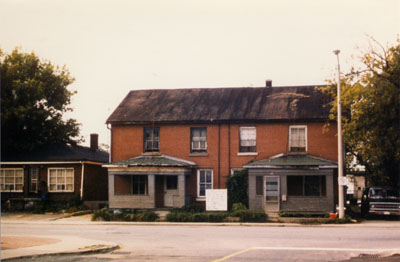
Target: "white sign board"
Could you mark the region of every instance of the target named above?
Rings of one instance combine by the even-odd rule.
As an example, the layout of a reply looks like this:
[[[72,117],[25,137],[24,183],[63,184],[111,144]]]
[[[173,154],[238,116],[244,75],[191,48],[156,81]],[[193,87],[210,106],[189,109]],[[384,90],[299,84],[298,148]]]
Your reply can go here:
[[[227,199],[227,189],[207,189],[206,192],[206,211],[227,211],[228,202]]]
[[[348,179],[344,176],[340,177],[338,177],[338,182],[339,186],[347,186],[348,184]]]

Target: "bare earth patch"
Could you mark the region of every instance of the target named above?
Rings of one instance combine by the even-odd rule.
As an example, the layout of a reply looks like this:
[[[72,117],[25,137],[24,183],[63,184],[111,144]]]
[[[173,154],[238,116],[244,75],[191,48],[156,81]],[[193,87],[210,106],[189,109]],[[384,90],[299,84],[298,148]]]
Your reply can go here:
[[[37,246],[53,244],[60,242],[61,242],[61,240],[50,238],[34,237],[12,236],[1,236],[1,250],[11,249],[22,248]]]

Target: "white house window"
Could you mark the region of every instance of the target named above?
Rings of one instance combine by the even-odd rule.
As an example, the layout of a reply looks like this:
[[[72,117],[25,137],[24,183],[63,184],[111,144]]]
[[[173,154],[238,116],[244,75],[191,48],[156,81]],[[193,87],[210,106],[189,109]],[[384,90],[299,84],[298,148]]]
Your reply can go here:
[[[211,169],[200,169],[202,170],[198,170],[198,197],[205,197],[206,195],[206,189],[212,189],[213,187],[213,173]]]
[[[48,173],[48,184],[49,192],[73,192],[74,190],[74,169],[72,168],[49,168]]]
[[[155,152],[159,151],[160,147],[159,143],[160,141],[160,131],[159,127],[145,127],[144,130],[144,152]]]
[[[132,178],[132,194],[135,195],[146,195],[147,193],[148,180],[148,176],[146,175],[133,175]]]
[[[240,135],[239,133],[240,139],[239,152],[256,152],[256,127],[240,127]]]
[[[326,177],[323,175],[316,175],[312,176],[287,176],[287,192],[289,196],[326,196]]]
[[[23,192],[24,174],[24,172],[22,168],[4,168],[6,169],[1,169],[0,181],[1,185],[1,191],[4,192]]]
[[[30,184],[29,186],[30,192],[37,192],[38,190],[38,186],[39,172],[39,168],[37,167],[32,167],[34,168],[30,168]]]
[[[203,152],[207,150],[207,129],[204,127],[200,128],[191,128],[191,151],[194,152]]]
[[[307,150],[307,127],[305,126],[290,126],[289,131],[289,148],[290,152],[306,152]]]

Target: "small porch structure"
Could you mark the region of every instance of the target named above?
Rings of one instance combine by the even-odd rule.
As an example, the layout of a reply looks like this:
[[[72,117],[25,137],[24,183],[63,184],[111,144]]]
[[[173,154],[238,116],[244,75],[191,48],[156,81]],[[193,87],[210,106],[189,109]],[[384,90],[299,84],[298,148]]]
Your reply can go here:
[[[249,209],[254,210],[264,209],[269,216],[275,216],[281,211],[289,213],[328,213],[334,211],[337,195],[335,189],[337,189],[337,163],[332,161],[303,154],[281,154],[271,158],[249,163],[243,167],[249,169]]]
[[[149,209],[169,207],[181,207],[191,203],[191,198],[186,192],[186,176],[191,175],[192,171],[196,164],[193,162],[157,153],[146,153],[146,154],[126,160],[116,162],[105,165],[108,169],[109,189],[109,208],[116,208],[143,209]]]

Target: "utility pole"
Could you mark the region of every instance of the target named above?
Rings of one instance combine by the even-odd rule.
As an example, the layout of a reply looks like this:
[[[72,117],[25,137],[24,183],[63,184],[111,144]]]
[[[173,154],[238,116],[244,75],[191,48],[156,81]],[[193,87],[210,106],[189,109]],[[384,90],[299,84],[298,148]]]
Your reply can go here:
[[[343,178],[343,148],[342,131],[341,108],[341,86],[340,69],[339,56],[340,50],[335,50],[333,51],[337,58],[338,75],[337,92],[337,116],[338,138],[338,181],[339,213],[339,217],[340,219],[344,218],[344,201]]]

